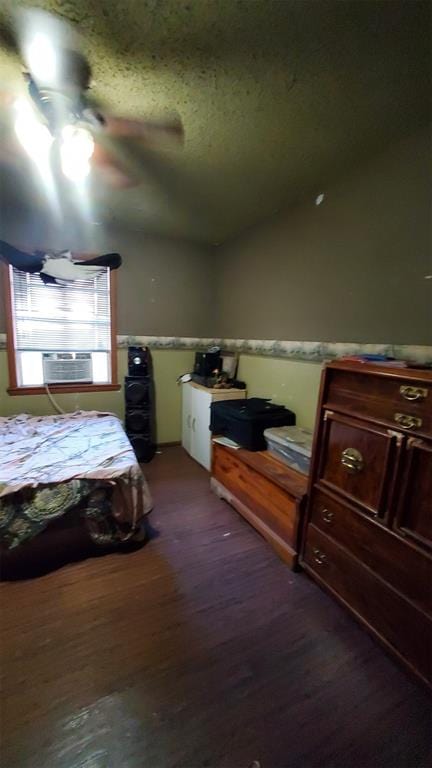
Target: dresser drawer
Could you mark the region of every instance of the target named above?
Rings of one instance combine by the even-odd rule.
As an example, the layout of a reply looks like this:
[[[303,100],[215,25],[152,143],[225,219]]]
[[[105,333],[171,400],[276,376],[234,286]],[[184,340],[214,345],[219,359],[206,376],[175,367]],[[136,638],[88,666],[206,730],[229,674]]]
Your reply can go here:
[[[296,550],[297,544],[298,512],[296,501],[275,484],[240,460],[236,459],[236,452],[214,445],[214,455],[212,475],[241,502],[247,507],[274,532]]]
[[[425,435],[432,435],[432,373],[430,382],[421,381],[417,384],[414,380],[371,375],[366,373],[337,370],[333,370],[330,377],[325,406],[330,409],[340,410],[358,416],[386,423],[393,428],[400,429],[404,432]]]
[[[432,615],[432,559],[378,523],[365,517],[362,513],[324,493],[318,489],[314,489],[310,508],[310,522],[336,542],[342,545],[360,560],[421,609]]]
[[[431,682],[432,623],[429,618],[354,558],[344,549],[313,526],[309,524],[303,561],[305,568],[342,601],[382,640],[413,666],[425,680]]]
[[[385,516],[389,492],[393,478],[395,459],[400,449],[397,438],[392,432],[381,427],[372,425],[368,422],[356,420],[331,412],[325,412],[324,425],[317,478],[320,485],[340,494],[352,502],[359,504],[372,515]]]

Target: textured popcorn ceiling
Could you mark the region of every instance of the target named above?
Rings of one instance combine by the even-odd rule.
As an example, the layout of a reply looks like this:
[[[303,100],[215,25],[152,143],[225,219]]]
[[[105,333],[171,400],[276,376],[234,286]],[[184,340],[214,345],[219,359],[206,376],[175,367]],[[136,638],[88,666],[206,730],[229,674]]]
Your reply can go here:
[[[93,194],[94,220],[127,222],[144,231],[183,236],[218,243],[244,230],[283,207],[325,190],[331,180],[427,120],[430,104],[430,4],[421,2],[325,0],[240,0],[62,0],[34,3],[68,18],[79,30],[94,70],[94,94],[114,111],[140,117],[174,109],[181,114],[187,135],[184,152],[159,158],[149,154],[143,183],[134,190],[110,192],[94,184]],[[0,53],[0,74],[2,81],[20,80],[20,62],[4,49]],[[15,184],[15,197],[34,200],[34,188],[25,183],[16,188],[20,177],[6,168],[3,174]]]

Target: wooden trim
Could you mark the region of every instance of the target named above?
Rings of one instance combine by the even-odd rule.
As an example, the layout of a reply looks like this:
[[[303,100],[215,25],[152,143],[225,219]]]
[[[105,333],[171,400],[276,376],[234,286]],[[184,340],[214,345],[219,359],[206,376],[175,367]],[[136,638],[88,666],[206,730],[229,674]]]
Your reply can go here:
[[[353,361],[336,360],[326,364],[326,369],[334,369],[351,371],[357,373],[378,375],[382,378],[399,380],[408,379],[419,382],[432,383],[432,371],[428,369],[417,368],[413,367],[401,368],[369,363],[364,363]]]
[[[120,384],[77,384],[73,385],[67,384],[57,384],[55,385],[49,385],[49,392],[53,394],[80,393],[89,392],[114,391],[118,391],[122,388]],[[47,394],[47,389],[42,386],[19,386],[15,387],[9,387],[7,390],[8,394],[12,396]]]
[[[50,385],[49,389],[53,394],[76,392],[116,391],[122,387],[118,384],[117,337],[117,277],[114,270],[109,270],[110,288],[110,325],[111,349],[110,353],[111,371],[111,382],[106,384],[62,384]],[[15,335],[13,317],[10,273],[11,267],[3,263],[0,266],[3,270],[6,328],[6,345],[9,374],[9,383],[8,394],[12,396],[23,395],[46,394],[45,386],[18,386],[16,362]]]
[[[117,275],[114,269],[109,271],[110,283],[110,313],[111,335],[111,352],[110,356],[111,360],[111,385],[118,385],[118,372],[117,349]]]
[[[314,430],[311,458],[308,480],[307,495],[302,518],[300,522],[301,528],[300,535],[299,564],[302,568],[305,565],[303,560],[306,544],[307,529],[312,512],[312,502],[315,479],[319,474],[319,470],[321,463],[319,447],[323,438],[324,430],[326,423],[322,417],[323,404],[327,400],[330,378],[329,366],[325,365],[321,371],[319,392],[315,415]]]
[[[8,362],[9,376],[9,383],[11,388],[16,388],[17,386],[16,364],[15,351],[15,337],[13,320],[12,307],[11,288],[10,273],[11,267],[3,263],[1,266],[3,271],[5,302],[6,336],[6,345]]]

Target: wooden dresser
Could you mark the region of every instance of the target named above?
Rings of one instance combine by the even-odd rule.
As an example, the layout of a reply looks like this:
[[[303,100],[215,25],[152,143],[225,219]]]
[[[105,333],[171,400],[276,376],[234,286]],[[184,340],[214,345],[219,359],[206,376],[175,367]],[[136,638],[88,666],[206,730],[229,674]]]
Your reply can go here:
[[[268,541],[283,560],[294,570],[297,564],[301,526],[307,487],[307,477],[293,470],[270,455],[268,451],[254,452],[242,449],[236,450],[213,442],[213,454],[211,486],[215,493],[227,501],[255,527]]]
[[[432,684],[432,375],[429,371],[402,369],[335,361],[327,365],[323,373],[313,455],[301,559],[301,563],[309,574],[334,595],[377,637],[425,681]]]

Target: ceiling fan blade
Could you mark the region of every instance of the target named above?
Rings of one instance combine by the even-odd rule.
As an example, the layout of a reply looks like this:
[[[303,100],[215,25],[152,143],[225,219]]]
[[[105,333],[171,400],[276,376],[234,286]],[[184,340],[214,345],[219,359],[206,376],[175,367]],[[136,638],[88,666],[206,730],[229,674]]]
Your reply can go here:
[[[179,117],[168,118],[164,120],[158,120],[132,119],[116,116],[103,114],[104,124],[104,132],[114,138],[128,138],[142,141],[145,146],[159,146],[163,144],[174,146],[182,146],[184,142],[184,130],[182,122]]]
[[[104,178],[111,187],[118,188],[125,188],[137,186],[145,182],[153,183],[174,202],[181,207],[183,203],[183,190],[180,178],[172,158],[165,157],[163,153],[154,150],[128,137],[118,137],[114,138],[104,132],[98,132],[95,136],[95,148],[90,163]]]
[[[95,116],[100,115],[101,122],[93,121],[93,132],[95,140],[95,148],[92,160],[92,165],[105,173],[109,182],[115,187],[128,187],[138,185],[145,179],[151,177],[161,186],[173,175],[163,160],[161,149],[182,145],[184,133],[182,122],[177,115],[161,120],[137,120],[102,114],[98,105],[97,111],[92,107]]]
[[[90,162],[91,167],[96,169],[103,177],[106,182],[113,188],[122,189],[132,187],[139,183],[139,179],[133,176],[115,154],[99,142],[96,142]]]
[[[143,143],[124,138],[118,138],[111,141],[108,151],[114,154],[124,172],[129,175],[131,181],[130,186],[149,183],[161,192],[165,198],[169,199],[178,210],[190,211],[192,203],[188,190],[189,185],[195,190],[198,182],[189,180],[185,183],[185,168],[180,169],[175,157],[170,154],[164,153],[143,145]]]

